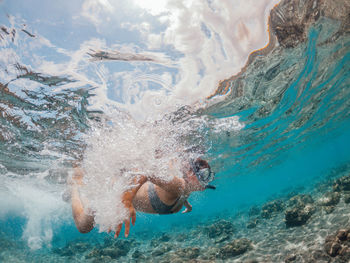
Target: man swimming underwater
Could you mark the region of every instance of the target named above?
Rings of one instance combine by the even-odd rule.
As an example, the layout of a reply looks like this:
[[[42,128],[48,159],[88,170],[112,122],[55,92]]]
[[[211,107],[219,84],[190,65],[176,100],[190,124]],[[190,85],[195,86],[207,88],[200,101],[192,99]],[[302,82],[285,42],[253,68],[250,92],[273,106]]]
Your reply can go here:
[[[130,218],[133,225],[135,224],[136,216],[136,211],[140,211],[145,213],[162,214],[170,214],[179,212],[184,205],[185,207],[184,213],[190,212],[193,208],[187,200],[192,191],[202,191],[206,189],[214,189],[216,188],[208,183],[213,180],[215,175],[212,171],[207,161],[199,158],[186,165],[183,170],[183,179],[175,176],[169,182],[155,177],[147,177],[143,175],[137,175],[134,179],[132,188],[122,194],[122,202],[129,213],[128,219],[124,220],[125,228],[125,237],[128,237],[130,229]],[[89,233],[94,227],[94,216],[84,212],[84,205],[79,193],[79,186],[83,185],[83,171],[79,168],[75,168],[72,186],[72,210],[75,223],[78,230],[82,233]],[[115,237],[119,237],[123,222],[115,228]]]

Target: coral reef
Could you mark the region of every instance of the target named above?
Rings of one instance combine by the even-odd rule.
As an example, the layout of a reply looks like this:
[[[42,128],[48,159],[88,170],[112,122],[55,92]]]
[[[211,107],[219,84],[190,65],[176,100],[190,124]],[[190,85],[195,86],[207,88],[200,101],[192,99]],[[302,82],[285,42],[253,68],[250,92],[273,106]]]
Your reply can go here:
[[[280,200],[276,200],[265,204],[265,205],[262,206],[261,213],[261,217],[266,218],[270,218],[275,214],[279,212],[283,211],[284,207],[284,203]]]
[[[335,235],[330,235],[326,237],[324,247],[326,253],[332,257],[337,259],[337,262],[349,262],[350,258],[350,229],[339,229]]]
[[[307,223],[307,221],[315,211],[314,207],[310,205],[304,205],[306,206],[302,206],[291,208],[285,211],[285,222],[287,227],[299,226],[303,225]]]

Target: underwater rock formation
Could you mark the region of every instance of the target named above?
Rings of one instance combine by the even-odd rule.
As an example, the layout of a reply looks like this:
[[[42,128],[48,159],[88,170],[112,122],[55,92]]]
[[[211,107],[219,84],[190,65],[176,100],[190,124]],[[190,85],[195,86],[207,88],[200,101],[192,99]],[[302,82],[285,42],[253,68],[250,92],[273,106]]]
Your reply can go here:
[[[247,226],[248,229],[255,228],[260,221],[260,219],[256,217],[257,218],[252,218],[248,221]]]
[[[208,226],[205,229],[209,238],[217,238],[221,236],[222,236],[228,239],[234,232],[234,227],[232,223],[226,220],[220,220]]]
[[[333,184],[333,189],[334,193],[339,194],[341,194],[345,203],[348,204],[350,203],[350,175],[346,175],[348,176],[343,176],[335,180]]]
[[[340,200],[340,194],[337,192],[327,192],[319,201],[321,206],[333,206],[338,204]]]
[[[343,198],[345,203],[348,204],[350,203],[350,192],[346,192],[346,194],[345,192]]]
[[[150,253],[154,257],[160,256],[166,253],[167,252],[171,251],[173,248],[170,244],[166,243],[162,244]]]
[[[138,261],[142,261],[146,259],[146,257],[143,252],[142,252],[138,249],[137,249],[133,252],[132,257],[133,259]]]
[[[319,200],[319,204],[322,206],[324,211],[328,214],[333,212],[335,208],[335,206],[339,203],[340,199],[340,194],[337,192],[326,192],[323,197]]]
[[[166,242],[170,241],[171,237],[169,234],[164,233],[159,237],[151,240],[151,245],[152,247],[156,247],[165,242]]]
[[[252,249],[252,245],[251,241],[245,238],[240,238],[242,239],[237,239],[230,242],[220,249],[218,253],[218,257],[222,259],[226,259],[240,255],[244,253],[250,249]]]
[[[107,260],[117,259],[128,254],[133,244],[133,242],[129,240],[125,240],[119,239],[114,240],[110,237],[106,237],[104,241],[104,245],[102,246],[98,246],[92,249],[85,257],[87,259],[102,260],[106,261]]]
[[[261,217],[264,218],[270,218],[277,213],[283,211],[284,209],[284,205],[283,201],[279,200],[275,200],[270,202],[269,202],[262,206],[261,213]]]
[[[178,249],[175,251],[169,254],[169,258],[170,262],[186,262],[192,259],[196,259],[200,254],[200,249],[197,247],[189,247],[185,248]]]
[[[78,240],[68,243],[65,247],[53,249],[54,255],[48,262],[157,262],[246,262],[311,262],[348,263],[349,258],[350,236],[349,205],[339,200],[339,195],[350,194],[346,192],[329,192],[336,181],[338,185],[344,185],[346,176],[335,180],[326,180],[322,189],[316,185],[314,189],[303,189],[305,194],[287,195],[263,205],[264,209],[256,206],[225,220],[207,219],[194,226],[184,226],[184,232],[175,231],[140,234],[137,239],[115,239],[111,236],[106,236],[104,242],[95,244]],[[8,258],[17,251],[22,251],[24,248],[11,248],[12,243],[1,237],[0,242],[8,251],[7,255],[0,252],[0,262],[14,262]],[[256,213],[261,210],[270,210],[273,216],[265,220]],[[335,212],[331,214],[323,213],[318,207],[332,207]],[[282,207],[286,207],[285,214],[278,212]],[[297,227],[290,228],[288,227],[305,225],[301,228]],[[39,262],[41,261],[24,261],[20,262]],[[286,217],[285,224],[281,221]],[[328,233],[336,233],[331,235],[327,237]],[[323,206],[319,200],[323,200]]]
[[[301,206],[287,209],[285,212],[285,223],[287,227],[291,227],[304,225],[315,211],[315,208],[311,205],[308,204],[303,207]]]
[[[335,192],[350,191],[350,175],[346,176],[344,176],[336,180],[333,185],[333,189]]]
[[[324,248],[328,255],[332,257],[337,257],[338,262],[349,262],[350,256],[350,229],[340,229],[335,235],[331,235],[327,237],[325,241]]]
[[[314,202],[314,201],[311,195],[307,194],[299,194],[291,197],[288,201],[288,207],[303,207],[307,204],[313,204]]]

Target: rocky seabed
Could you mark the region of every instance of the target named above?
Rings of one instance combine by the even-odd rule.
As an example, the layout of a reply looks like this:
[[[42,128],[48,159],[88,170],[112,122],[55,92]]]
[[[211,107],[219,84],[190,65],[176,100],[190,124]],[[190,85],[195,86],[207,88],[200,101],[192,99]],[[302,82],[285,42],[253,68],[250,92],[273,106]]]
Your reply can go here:
[[[336,179],[330,179],[325,183],[319,184],[312,189],[289,193],[288,196],[276,198],[260,206],[256,206],[230,217],[223,218],[217,214],[215,219],[207,219],[184,231],[173,231],[166,233],[157,233],[150,237],[146,235],[137,239],[115,239],[111,236],[106,236],[103,243],[96,244],[85,241],[76,241],[68,243],[65,247],[52,249],[49,253],[32,253],[24,248],[21,244],[5,239],[3,235],[0,239],[0,244],[3,250],[0,254],[0,262],[165,262],[242,262],[247,263],[260,262],[319,262],[350,263],[350,173]]]

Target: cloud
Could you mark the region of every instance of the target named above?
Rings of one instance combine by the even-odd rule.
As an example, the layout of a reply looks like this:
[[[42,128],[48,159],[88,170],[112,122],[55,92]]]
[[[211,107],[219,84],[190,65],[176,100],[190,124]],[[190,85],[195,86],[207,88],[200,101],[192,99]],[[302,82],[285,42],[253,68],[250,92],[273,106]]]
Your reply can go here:
[[[103,20],[103,16],[107,13],[111,14],[115,11],[115,7],[108,1],[110,0],[85,0],[85,1],[82,6],[81,16],[85,17],[91,21],[94,25],[98,26]]]

